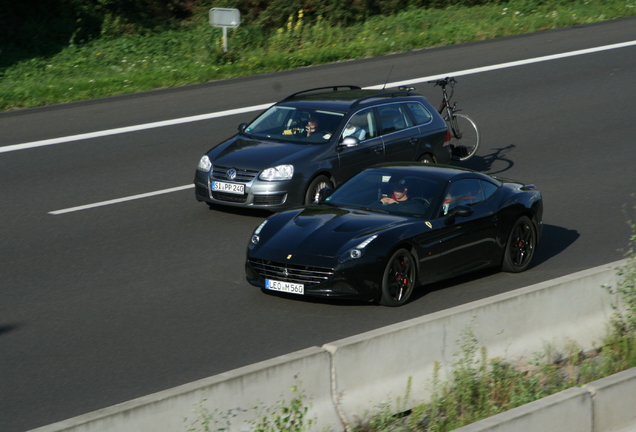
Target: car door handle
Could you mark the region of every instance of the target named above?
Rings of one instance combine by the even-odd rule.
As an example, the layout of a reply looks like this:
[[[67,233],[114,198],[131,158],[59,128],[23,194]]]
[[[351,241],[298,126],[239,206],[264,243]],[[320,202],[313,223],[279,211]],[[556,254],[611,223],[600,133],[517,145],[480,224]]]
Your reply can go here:
[[[418,139],[416,138],[411,138],[410,140],[410,144],[415,145],[418,143]]]
[[[377,154],[383,154],[383,147],[381,146],[377,146],[379,147],[375,147],[374,152]]]

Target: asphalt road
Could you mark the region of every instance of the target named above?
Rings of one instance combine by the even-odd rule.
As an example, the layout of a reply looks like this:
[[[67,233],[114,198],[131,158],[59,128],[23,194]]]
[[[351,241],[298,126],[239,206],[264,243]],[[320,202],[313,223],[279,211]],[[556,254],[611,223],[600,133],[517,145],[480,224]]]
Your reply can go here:
[[[600,24],[336,64],[168,90],[0,114],[0,431],[11,432],[30,429],[307,347],[317,345],[623,258],[630,232],[623,209],[632,207],[636,190],[636,114],[636,45],[459,75],[455,101],[479,124],[484,139],[477,155],[464,166],[533,183],[544,193],[546,228],[533,265],[526,273],[515,275],[487,271],[421,289],[410,304],[397,309],[354,303],[336,303],[286,299],[265,295],[245,282],[243,268],[245,248],[252,229],[268,214],[260,212],[212,210],[195,200],[192,188],[58,215],[49,212],[190,185],[199,156],[214,144],[234,133],[238,124],[256,115],[252,112],[125,133],[8,151],[8,146],[271,103],[297,90],[329,84],[375,85],[468,70],[636,40],[636,19],[624,19]],[[418,83],[416,89],[437,103],[440,89]],[[532,316],[519,315],[532,326]]]

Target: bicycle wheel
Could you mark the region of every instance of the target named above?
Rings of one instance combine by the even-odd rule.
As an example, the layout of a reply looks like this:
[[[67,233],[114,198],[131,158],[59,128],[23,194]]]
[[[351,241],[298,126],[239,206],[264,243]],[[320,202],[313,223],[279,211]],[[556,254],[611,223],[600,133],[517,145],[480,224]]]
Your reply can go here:
[[[447,121],[451,130],[451,139],[450,143],[453,149],[452,156],[453,160],[465,161],[472,157],[476,152],[479,146],[480,140],[480,133],[474,121],[469,117],[463,114],[456,113],[452,119],[447,119]]]

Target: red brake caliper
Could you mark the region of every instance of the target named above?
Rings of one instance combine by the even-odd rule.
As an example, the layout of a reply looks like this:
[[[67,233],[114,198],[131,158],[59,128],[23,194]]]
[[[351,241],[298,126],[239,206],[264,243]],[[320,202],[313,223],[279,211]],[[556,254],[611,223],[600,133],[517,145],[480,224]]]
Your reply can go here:
[[[408,279],[405,277],[400,273],[397,276],[397,281],[400,283],[405,286],[408,284]],[[399,262],[401,266],[404,267],[405,264],[403,260]]]

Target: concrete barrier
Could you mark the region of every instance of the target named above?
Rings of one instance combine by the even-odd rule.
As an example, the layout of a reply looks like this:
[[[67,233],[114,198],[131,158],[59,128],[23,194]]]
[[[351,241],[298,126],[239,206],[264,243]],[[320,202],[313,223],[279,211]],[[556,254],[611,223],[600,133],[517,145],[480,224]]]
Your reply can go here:
[[[229,414],[232,431],[246,431],[254,428],[248,421],[255,419],[255,406],[272,407],[279,401],[289,401],[296,396],[291,390],[292,385],[298,385],[305,394],[305,402],[312,405],[306,417],[317,420],[316,426],[317,430],[341,424],[331,401],[331,366],[329,354],[320,348],[313,347],[174,388],[36,429],[32,432],[185,432],[190,425],[195,425],[198,415],[192,411],[199,407],[208,410],[219,423],[210,425],[211,431],[224,426]],[[200,431],[206,430],[199,424],[195,430]]]
[[[342,408],[349,422],[373,414],[388,402],[401,398],[401,403],[409,407],[416,401],[428,400],[432,389],[431,382],[436,361],[442,365],[441,378],[445,378],[465,343],[461,341],[471,330],[480,345],[487,348],[489,357],[501,357],[510,360],[527,359],[544,352],[547,344],[559,349],[572,342],[587,350],[597,346],[606,332],[606,327],[614,311],[611,306],[612,296],[601,286],[615,284],[617,267],[620,261],[435,313],[334,342],[323,346],[333,354],[336,390]]]
[[[630,369],[588,384],[582,387],[590,392],[594,402],[594,431],[599,432],[611,432],[625,430],[636,431],[636,368]]]
[[[564,432],[632,432],[636,430],[636,367],[587,384],[580,388],[573,388],[480,421],[458,429],[452,432],[502,432],[506,431],[525,432],[545,431]]]
[[[455,430],[452,432],[535,432],[539,431],[560,432],[594,432],[593,425],[593,417],[592,400],[588,392],[580,388],[572,388],[550,396]]]
[[[480,345],[487,347],[489,357],[501,357],[511,360],[527,358],[544,351],[547,343],[559,348],[573,341],[585,350],[597,346],[605,332],[612,312],[611,303],[614,299],[601,286],[616,283],[616,269],[623,261],[606,265],[397,324],[317,347],[310,348],[191,383],[37,429],[32,432],[182,432],[197,421],[197,414],[192,411],[198,406],[214,415],[219,427],[225,426],[224,417],[231,413],[229,432],[242,432],[254,429],[249,422],[255,418],[254,406],[273,407],[280,401],[289,401],[296,396],[291,391],[292,385],[299,385],[310,408],[306,418],[315,418],[314,431],[330,430],[338,431],[376,412],[385,402],[399,402],[407,409],[429,398],[436,361],[443,365],[441,378],[447,375],[463,345],[462,339],[471,331]],[[514,424],[525,419],[531,424],[542,425],[546,418],[556,419],[555,402],[539,402],[535,414],[506,413]],[[572,390],[551,400],[562,400],[564,413],[589,411],[579,392]],[[608,398],[608,406],[626,391],[618,384],[594,387],[597,394]],[[587,422],[585,414],[575,430],[586,432]],[[556,430],[553,428],[536,426],[534,430]],[[593,421],[603,423],[602,414]],[[580,416],[568,415],[568,421]],[[593,432],[607,432],[596,428]]]

